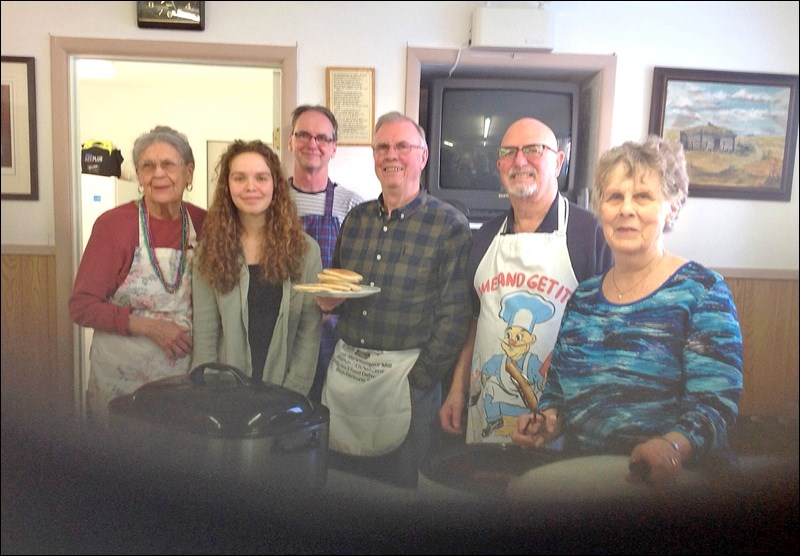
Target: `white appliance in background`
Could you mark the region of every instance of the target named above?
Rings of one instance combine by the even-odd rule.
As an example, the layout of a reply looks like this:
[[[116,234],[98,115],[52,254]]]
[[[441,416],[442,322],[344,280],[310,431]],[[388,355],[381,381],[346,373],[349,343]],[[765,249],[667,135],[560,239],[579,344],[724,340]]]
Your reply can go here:
[[[139,198],[138,183],[124,180],[113,176],[104,176],[89,174],[81,174],[80,195],[80,254],[81,258],[88,241],[95,221],[102,213],[121,204]],[[83,380],[82,399],[88,383],[89,369],[89,353],[94,329],[88,328],[81,328],[82,344],[82,364],[81,375]]]
[[[81,255],[89,239],[94,222],[102,213],[121,204],[137,199],[141,196],[138,190],[138,183],[134,181],[128,181],[112,176],[104,176],[89,174],[81,174],[80,212],[81,228]]]

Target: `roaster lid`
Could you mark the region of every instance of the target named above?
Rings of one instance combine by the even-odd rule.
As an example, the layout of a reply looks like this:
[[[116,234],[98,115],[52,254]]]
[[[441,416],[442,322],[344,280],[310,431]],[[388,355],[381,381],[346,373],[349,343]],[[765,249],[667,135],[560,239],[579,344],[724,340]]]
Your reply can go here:
[[[188,373],[165,378],[145,384],[132,393],[113,399],[109,405],[111,415],[131,418],[189,432],[215,436],[244,438],[281,435],[327,421],[328,410],[323,405],[316,406],[306,397],[281,386],[255,381],[233,366],[216,363],[209,363],[195,368]]]

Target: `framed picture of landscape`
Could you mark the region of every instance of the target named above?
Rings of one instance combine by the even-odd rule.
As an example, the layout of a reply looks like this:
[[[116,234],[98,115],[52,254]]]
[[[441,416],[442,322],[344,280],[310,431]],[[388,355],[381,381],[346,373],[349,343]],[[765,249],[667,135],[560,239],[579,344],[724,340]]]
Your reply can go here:
[[[798,75],[733,72],[657,67],[654,71],[649,132],[665,138],[678,140],[684,145],[690,177],[689,196],[784,201],[790,201],[798,131]]]

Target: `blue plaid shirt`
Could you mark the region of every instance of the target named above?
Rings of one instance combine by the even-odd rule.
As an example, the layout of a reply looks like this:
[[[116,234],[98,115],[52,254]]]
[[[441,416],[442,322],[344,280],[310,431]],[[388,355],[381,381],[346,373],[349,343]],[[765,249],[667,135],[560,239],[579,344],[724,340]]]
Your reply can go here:
[[[427,388],[438,382],[453,367],[465,340],[470,322],[469,285],[466,276],[468,255],[471,245],[471,234],[467,218],[455,208],[421,190],[418,196],[404,207],[394,210],[387,221],[381,198],[363,203],[352,209],[342,224],[333,259],[334,266],[353,270],[364,276],[364,283],[381,287],[381,292],[373,296],[345,301],[340,307],[340,318],[336,332],[350,346],[389,351],[421,348],[421,354],[409,377],[412,387]]]

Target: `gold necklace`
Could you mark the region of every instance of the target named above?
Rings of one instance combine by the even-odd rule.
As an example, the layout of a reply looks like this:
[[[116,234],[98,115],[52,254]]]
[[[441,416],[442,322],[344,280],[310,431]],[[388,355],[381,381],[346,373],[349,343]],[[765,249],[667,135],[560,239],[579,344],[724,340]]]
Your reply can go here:
[[[665,256],[665,253],[662,254],[656,263],[652,265],[651,269],[647,272],[645,276],[638,281],[632,286],[624,291],[620,289],[616,282],[615,276],[616,272],[616,264],[613,268],[611,274],[612,283],[618,294],[618,300],[621,300],[623,296],[629,293],[642,284],[654,271],[658,267]],[[648,264],[652,264],[652,262]]]

